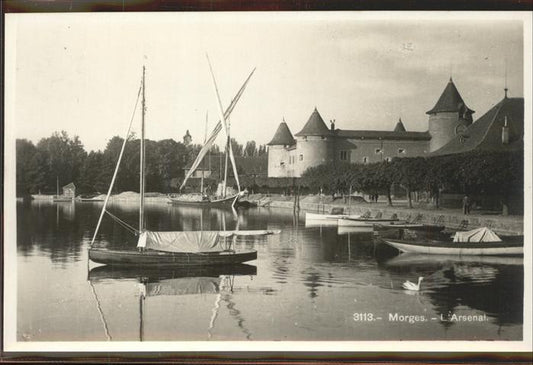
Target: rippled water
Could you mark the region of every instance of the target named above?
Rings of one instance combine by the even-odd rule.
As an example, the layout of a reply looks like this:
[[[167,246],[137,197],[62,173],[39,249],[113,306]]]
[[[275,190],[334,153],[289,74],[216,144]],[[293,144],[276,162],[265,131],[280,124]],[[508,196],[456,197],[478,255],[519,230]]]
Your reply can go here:
[[[157,270],[119,269],[88,263],[87,250],[102,203],[54,203],[35,202],[17,205],[17,337],[19,341],[140,340],[390,340],[521,340],[523,325],[523,259],[514,257],[472,257],[465,259],[454,257],[398,254],[396,250],[374,240],[371,234],[338,234],[336,227],[304,227],[303,212],[298,219],[292,211],[260,208],[239,211],[237,220],[230,211],[174,207],[166,204],[147,205],[147,228],[153,230],[201,230],[244,229],[281,229],[281,234],[262,238],[248,238],[237,241],[237,247],[256,248],[259,258],[242,266],[215,269]],[[135,238],[110,219],[105,219],[97,243],[114,247],[135,247]],[[138,219],[137,204],[114,204],[109,210],[134,226]],[[405,280],[416,281],[419,276],[424,276],[421,292],[405,291],[401,285]]]

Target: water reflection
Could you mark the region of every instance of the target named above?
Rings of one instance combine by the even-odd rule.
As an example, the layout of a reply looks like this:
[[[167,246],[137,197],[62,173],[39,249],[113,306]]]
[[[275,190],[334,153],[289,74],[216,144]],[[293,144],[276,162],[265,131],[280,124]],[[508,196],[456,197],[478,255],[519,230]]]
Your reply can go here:
[[[423,294],[428,296],[437,313],[445,314],[458,312],[461,308],[466,307],[484,312],[499,325],[522,323],[523,319],[522,311],[523,305],[523,257],[456,256],[409,254],[402,254],[390,260],[386,264],[387,269],[396,273],[400,273],[415,277],[419,275],[424,277],[424,289]],[[451,326],[454,322],[441,322],[443,326]]]
[[[251,265],[242,264],[229,266],[185,268],[180,269],[164,268],[129,268],[106,266],[100,266],[90,270],[88,277],[99,312],[103,327],[107,340],[113,340],[108,322],[101,303],[109,300],[109,298],[99,298],[96,290],[97,286],[113,285],[114,283],[133,281],[138,284],[138,291],[137,295],[139,303],[138,312],[139,333],[138,338],[140,342],[150,338],[151,334],[146,332],[146,321],[151,320],[158,323],[167,316],[145,318],[151,302],[159,297],[202,296],[215,295],[209,326],[205,329],[208,339],[211,339],[216,329],[216,321],[219,315],[221,303],[225,304],[229,314],[234,319],[236,324],[245,334],[247,339],[251,339],[252,334],[246,326],[246,320],[238,308],[232,296],[235,286],[235,276],[256,276],[257,268]],[[113,304],[120,307],[122,303],[118,302]]]
[[[149,203],[147,207],[147,228],[154,230],[214,230],[257,229],[281,230],[281,234],[257,237],[237,237],[235,248],[258,250],[252,271],[206,272],[175,270],[128,270],[102,266],[87,270],[87,248],[97,222],[101,204],[34,202],[17,205],[18,303],[19,338],[26,340],[106,340],[108,334],[112,340],[322,340],[479,339],[517,340],[522,337],[523,285],[523,259],[504,257],[461,257],[406,255],[377,240],[368,232],[338,232],[337,227],[304,227],[304,214],[297,215],[291,210],[257,208],[237,211],[237,217],[232,211]],[[368,324],[353,321],[352,315],[355,311],[372,312],[385,318],[392,312],[438,315],[442,313],[487,314],[487,323],[475,324],[435,321],[421,326],[385,321]],[[103,221],[97,244],[115,247],[135,247],[136,238],[107,216]],[[137,226],[138,212],[136,204],[114,202],[108,209],[132,226]],[[400,285],[406,280],[414,280],[424,275],[423,290],[410,296]],[[62,313],[54,317],[49,313]]]

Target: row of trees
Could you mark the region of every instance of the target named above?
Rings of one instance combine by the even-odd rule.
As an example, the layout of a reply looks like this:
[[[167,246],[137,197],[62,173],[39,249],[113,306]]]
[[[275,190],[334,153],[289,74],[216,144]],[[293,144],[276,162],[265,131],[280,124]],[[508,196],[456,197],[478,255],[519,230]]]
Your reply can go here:
[[[510,197],[523,194],[524,173],[523,164],[523,152],[488,152],[478,151],[468,153],[433,157],[397,158],[390,162],[384,162],[369,164],[329,164],[310,168],[303,174],[300,184],[315,190],[320,189],[332,193],[337,192],[346,193],[350,190],[370,194],[382,194],[387,196],[390,205],[392,205],[391,192],[394,186],[398,186],[404,189],[408,198],[409,207],[412,207],[411,192],[428,192],[434,203],[438,208],[441,193],[446,191],[474,195],[489,195],[499,197],[505,214]]]
[[[107,192],[123,142],[122,138],[115,136],[107,144],[103,151],[86,152],[78,136],[70,137],[65,131],[55,133],[50,137],[41,139],[36,145],[25,139],[16,139],[16,173],[17,195],[22,196],[30,194],[55,192],[57,179],[61,186],[71,182],[75,184],[79,193]],[[159,141],[146,140],[146,185],[147,191],[169,192],[173,190],[172,182],[184,178],[184,168],[195,159],[202,145],[195,144],[186,145],[171,138]],[[115,191],[138,191],[139,171],[139,158],[140,140],[132,136],[126,146],[122,162],[115,185]],[[247,142],[244,146],[232,139],[233,150],[236,156],[260,156],[266,154],[266,146],[257,146],[254,141]],[[219,154],[219,148],[215,145],[210,153]]]

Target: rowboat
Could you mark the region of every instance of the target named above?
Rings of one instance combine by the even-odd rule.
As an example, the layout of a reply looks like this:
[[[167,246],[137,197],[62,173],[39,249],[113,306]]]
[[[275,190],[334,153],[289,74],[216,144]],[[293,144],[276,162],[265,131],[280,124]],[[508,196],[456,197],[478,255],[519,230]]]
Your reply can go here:
[[[111,265],[143,267],[141,266],[167,266],[182,267],[199,266],[232,265],[257,259],[257,250],[234,250],[232,246],[235,236],[262,236],[275,233],[275,231],[260,230],[256,231],[153,231],[146,229],[145,210],[145,145],[144,141],[145,97],[145,70],[143,66],[143,73],[140,94],[142,89],[142,110],[140,143],[139,222],[138,228],[134,227],[107,211],[107,206],[130,133],[132,127],[133,117],[130,123],[127,133],[124,139],[115,169],[89,249],[88,256],[93,262]],[[94,245],[103,217],[106,213],[120,225],[138,237],[137,249],[114,249],[106,247],[95,247]]]
[[[114,250],[105,248],[92,248],[89,252],[89,258],[94,262],[107,265],[124,266],[131,266],[131,265],[148,267],[153,266],[157,267],[164,266],[174,266],[185,267],[221,265],[229,265],[238,264],[257,259],[257,251],[253,250],[236,252],[230,250],[226,251],[190,253],[186,252],[178,252],[176,253],[151,250],[143,251]]]
[[[339,218],[337,222],[338,226],[359,227],[369,227],[372,229],[375,224],[380,224],[386,226],[393,224],[394,222],[398,222],[398,218],[383,219],[385,218],[358,218],[346,217],[344,218]]]
[[[223,197],[211,197],[205,196],[201,194],[187,194],[187,196],[183,195],[175,194],[168,195],[168,203],[173,205],[190,206],[206,207],[221,208],[227,208],[235,206],[242,194],[238,193],[229,196]]]
[[[334,208],[328,213],[310,213],[306,212],[305,216],[306,226],[311,225],[337,225],[338,219],[345,218],[349,218],[356,219],[361,217],[361,215],[354,215],[344,214],[344,208]]]
[[[383,241],[403,252],[407,252],[436,255],[523,255],[523,236],[505,236],[499,237],[486,227],[466,232],[457,232],[453,239],[445,240],[411,240],[393,239],[385,238]]]

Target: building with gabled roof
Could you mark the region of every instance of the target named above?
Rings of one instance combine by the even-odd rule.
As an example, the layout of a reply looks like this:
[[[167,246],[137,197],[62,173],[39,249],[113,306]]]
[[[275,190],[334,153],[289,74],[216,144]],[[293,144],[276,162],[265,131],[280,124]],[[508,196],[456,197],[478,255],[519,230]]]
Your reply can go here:
[[[408,131],[400,118],[392,130],[344,130],[335,128],[335,121],[331,120],[329,129],[316,107],[301,130],[293,136],[285,120],[280,124],[268,146],[268,177],[300,177],[307,168],[327,163],[343,162],[356,163],[370,163],[391,160],[395,157],[413,157],[464,152],[475,149],[497,149],[502,150],[523,148],[523,129],[524,109],[523,98],[505,98],[474,123],[472,115],[474,111],[467,106],[451,78],[433,108],[426,112],[428,116],[428,131]]]
[[[430,154],[433,155],[444,155],[467,152],[476,150],[483,151],[506,151],[523,150],[524,146],[523,138],[524,134],[524,98],[509,98],[506,96],[502,100],[493,107],[477,120],[442,147]]]

